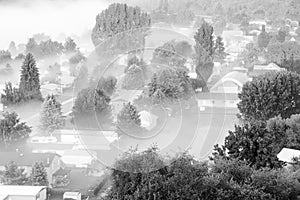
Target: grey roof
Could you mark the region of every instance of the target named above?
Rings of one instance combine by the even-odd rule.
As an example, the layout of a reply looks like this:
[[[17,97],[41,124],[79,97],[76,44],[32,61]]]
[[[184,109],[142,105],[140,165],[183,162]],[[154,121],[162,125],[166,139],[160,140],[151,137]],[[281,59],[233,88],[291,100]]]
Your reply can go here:
[[[231,93],[214,93],[204,92],[200,92],[202,93],[197,93],[197,97],[198,99],[209,100],[239,100],[238,95],[239,94]]]
[[[12,161],[14,161],[17,165],[21,167],[24,166],[32,166],[37,162],[42,162],[44,165],[46,167],[51,166],[50,165],[55,157],[60,155],[58,155],[53,153],[31,153],[27,152],[22,154],[23,153],[17,152],[0,152],[0,166],[4,166],[8,163]]]

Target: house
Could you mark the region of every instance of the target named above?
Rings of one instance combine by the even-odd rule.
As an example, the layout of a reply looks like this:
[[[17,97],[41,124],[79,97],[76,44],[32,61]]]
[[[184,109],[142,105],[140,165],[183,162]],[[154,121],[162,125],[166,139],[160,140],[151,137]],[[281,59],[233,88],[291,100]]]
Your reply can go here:
[[[60,83],[63,89],[67,88],[71,88],[73,85],[75,78],[76,77],[72,76],[64,74],[64,75],[60,77]]]
[[[43,163],[47,172],[49,184],[53,184],[53,174],[63,166],[63,164],[60,159],[60,156],[56,154],[52,153],[30,153],[10,152],[0,152],[0,171],[6,170],[5,169],[5,165],[10,162],[13,161],[20,167],[24,169],[24,172],[28,174],[28,176],[31,172],[32,167],[36,162]]]
[[[287,163],[288,164],[294,164],[293,159],[296,158],[300,158],[300,151],[298,150],[291,149],[287,148],[283,148],[277,155],[277,156],[279,160]]]
[[[215,93],[204,92],[200,93],[197,93],[198,105],[198,106],[200,109],[201,110],[205,110],[205,108],[237,108],[237,105],[239,102],[240,101],[237,94],[235,93],[231,93],[227,94],[223,93]]]
[[[41,91],[43,97],[46,97],[48,95],[52,95],[52,94],[56,96],[60,95],[61,93],[62,95],[62,87],[63,86],[52,83],[49,83],[47,84],[41,85],[40,91]]]
[[[0,185],[0,200],[46,200],[48,196],[47,193],[47,187],[45,186],[26,186],[8,185]]]
[[[242,89],[243,85],[248,81],[250,80],[246,73],[244,73],[236,71],[232,71],[227,74],[220,80],[214,85],[210,88],[210,92],[213,93],[223,93],[228,94],[232,93],[235,94],[239,93]]]
[[[158,117],[147,111],[144,110],[140,112],[139,113],[141,121],[141,127],[143,127],[148,130],[152,130],[157,125],[157,121]]]
[[[286,69],[280,67],[274,63],[271,63],[267,65],[254,65],[253,70],[252,72],[249,72],[249,76],[254,77],[270,72],[274,72],[283,71]]]
[[[70,174],[71,170],[61,168],[53,174],[53,185],[56,187],[63,187],[67,186],[70,182]]]
[[[76,200],[81,200],[81,193],[79,192],[65,192],[63,196],[63,200],[71,200],[69,199]]]
[[[94,151],[92,151],[87,149],[84,149],[80,150],[69,150],[65,151],[62,157],[61,156],[62,161],[66,164],[66,166],[70,167],[83,168],[87,168],[91,165],[93,161],[97,159],[97,153]]]
[[[44,153],[55,153],[63,157],[65,151],[74,149],[79,150],[85,149],[94,150],[110,150],[110,144],[114,141],[118,139],[118,137],[115,131],[109,131],[87,130],[65,130],[55,130],[50,137],[41,136],[32,138],[30,142],[30,146],[33,152]]]

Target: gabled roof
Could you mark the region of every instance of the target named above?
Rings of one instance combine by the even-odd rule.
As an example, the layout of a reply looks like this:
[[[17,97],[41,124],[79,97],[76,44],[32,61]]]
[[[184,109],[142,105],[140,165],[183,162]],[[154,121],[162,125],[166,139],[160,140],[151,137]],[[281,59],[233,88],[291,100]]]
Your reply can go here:
[[[0,185],[0,196],[8,196],[12,195],[12,196],[16,195],[25,196],[35,196],[42,190],[48,187],[46,186],[26,186],[8,185]]]
[[[232,82],[238,86],[241,87],[247,82],[249,81],[249,77],[244,73],[236,71],[231,71],[233,72],[230,72],[223,77],[213,86],[212,87],[210,90],[213,90],[218,87],[223,85],[226,82]]]
[[[12,161],[14,161],[17,165],[21,167],[24,166],[32,166],[37,162],[41,162],[43,163],[45,167],[49,167],[55,157],[60,155],[58,155],[53,153],[33,153],[25,152],[27,153],[13,152],[0,152],[0,166],[4,166],[8,163]]]

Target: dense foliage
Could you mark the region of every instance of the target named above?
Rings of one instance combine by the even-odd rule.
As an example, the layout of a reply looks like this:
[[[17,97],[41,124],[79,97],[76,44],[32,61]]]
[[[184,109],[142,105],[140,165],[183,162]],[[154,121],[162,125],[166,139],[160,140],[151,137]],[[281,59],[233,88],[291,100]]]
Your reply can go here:
[[[135,134],[140,132],[141,130],[142,132],[141,124],[141,120],[136,107],[129,102],[129,103],[123,105],[123,107],[117,116],[117,126],[119,134]]]
[[[40,91],[40,87],[39,70],[36,65],[36,61],[31,53],[28,53],[25,58],[23,63],[21,67],[21,71],[19,87],[19,91],[22,95],[24,101],[33,100],[31,99],[41,100],[42,96]]]
[[[152,99],[153,103],[164,103],[178,99],[187,98],[191,95],[192,89],[191,83],[186,71],[187,70],[179,69],[172,69],[168,68],[161,71],[157,74],[154,74],[149,85],[149,90],[148,94],[151,99]]]
[[[213,67],[214,42],[213,39],[213,31],[214,31],[212,26],[205,22],[204,22],[198,30],[195,36],[194,37],[196,43],[194,48],[195,48],[196,55],[195,59],[196,65],[196,72],[199,78],[206,82],[212,73]]]
[[[236,159],[229,159],[215,158],[211,164],[200,162],[196,160],[186,153],[181,154],[167,159],[159,155],[156,146],[140,153],[136,150],[132,150],[126,153],[121,159],[117,160],[112,170],[112,186],[106,199],[167,199],[183,199],[196,200],[200,199],[207,200],[214,200],[223,199],[227,200],[254,199],[258,200],[285,199],[295,199],[299,193],[299,172],[291,172],[285,169],[279,170],[272,170],[265,168],[261,170],[257,170],[248,165],[244,162]]]
[[[145,39],[145,35],[147,31],[151,24],[151,20],[149,15],[141,10],[139,7],[132,7],[125,4],[115,3],[110,5],[107,9],[101,12],[96,18],[96,24],[93,29],[92,34],[92,40],[94,45],[97,46],[100,44],[105,46],[104,50],[108,50],[113,51],[120,49],[121,50],[134,50],[144,48]]]
[[[43,163],[35,163],[32,167],[32,168],[29,179],[31,185],[36,186],[48,186],[49,183],[48,182],[47,172]]]
[[[300,113],[300,75],[293,72],[284,71],[282,72],[272,73],[268,73],[255,78],[251,82],[247,82],[243,87],[239,97],[241,101],[238,103],[238,107],[244,119],[257,120],[267,120],[276,116],[280,115],[284,118],[290,117],[293,113],[294,114]]]
[[[24,123],[25,122],[20,122],[20,119],[16,113],[10,113],[6,112],[4,113],[3,114],[3,119],[0,119],[0,143],[2,147],[7,147],[17,142],[24,141],[29,137],[29,133],[31,133],[31,128]]]
[[[64,122],[64,118],[62,114],[62,110],[61,105],[56,99],[54,95],[48,95],[45,99],[42,106],[41,115],[41,124],[42,130],[45,130],[51,132],[64,126],[65,120]]]

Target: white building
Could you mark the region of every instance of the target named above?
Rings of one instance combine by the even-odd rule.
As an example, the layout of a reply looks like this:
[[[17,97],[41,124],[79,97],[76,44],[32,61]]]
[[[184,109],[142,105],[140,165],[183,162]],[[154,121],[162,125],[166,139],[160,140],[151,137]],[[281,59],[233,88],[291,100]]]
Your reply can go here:
[[[147,111],[144,110],[140,112],[139,113],[141,121],[141,126],[148,130],[151,130],[156,126],[158,117],[155,115],[154,115]]]
[[[267,65],[254,65],[253,70],[250,74],[252,76],[257,76],[270,72],[274,72],[285,71],[285,69],[280,67],[274,63],[271,63]]]
[[[51,83],[49,83],[47,84],[41,85],[40,91],[41,91],[43,97],[46,97],[48,95],[52,95],[52,94],[56,96],[59,95],[63,94],[62,93],[62,86],[60,85],[55,84]]]
[[[285,162],[289,164],[293,164],[293,158],[300,158],[300,151],[298,150],[286,148],[283,148],[278,154],[277,156],[279,160]]]
[[[0,185],[0,200],[46,200],[47,198],[47,187],[45,186],[26,186],[6,185]]]
[[[231,93],[236,94],[240,92],[241,92],[243,86],[246,82],[250,80],[248,76],[244,73],[236,71],[233,71],[227,74],[213,86],[210,88],[210,92],[213,93],[222,93],[229,94]]]

